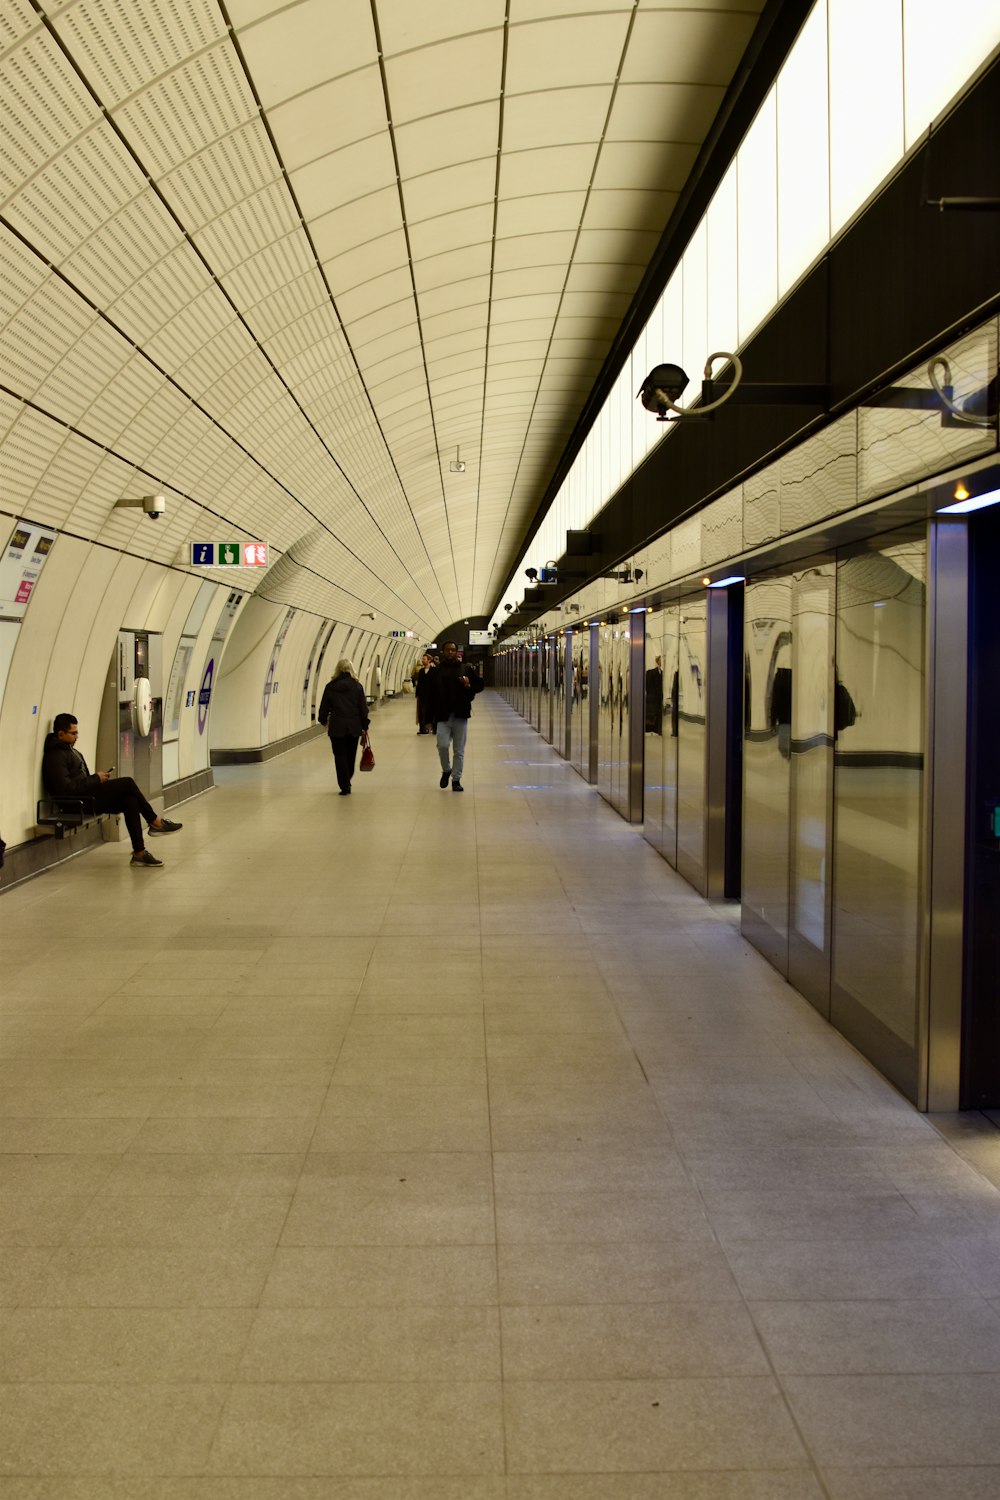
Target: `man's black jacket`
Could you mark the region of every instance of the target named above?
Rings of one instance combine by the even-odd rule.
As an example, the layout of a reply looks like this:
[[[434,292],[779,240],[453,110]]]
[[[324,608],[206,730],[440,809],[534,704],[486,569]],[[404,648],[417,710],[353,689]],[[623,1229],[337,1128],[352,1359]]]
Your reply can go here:
[[[452,661],[443,659],[430,675],[428,698],[432,718],[439,722],[451,716],[467,720],[471,715],[473,698],[485,687],[482,679],[471,666],[456,659]],[[463,676],[467,677],[470,685],[467,689],[460,680]]]
[[[43,751],[42,774],[43,783],[48,796],[56,798],[71,798],[92,797],[102,784],[98,775],[90,773],[84,758],[74,747],[59,738],[53,731],[46,738]]]

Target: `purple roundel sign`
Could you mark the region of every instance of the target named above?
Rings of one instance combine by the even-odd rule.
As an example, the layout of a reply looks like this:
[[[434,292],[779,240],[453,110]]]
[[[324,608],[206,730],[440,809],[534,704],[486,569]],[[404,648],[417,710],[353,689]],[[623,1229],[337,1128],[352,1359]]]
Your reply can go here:
[[[210,658],[207,664],[203,676],[198,696],[198,729],[199,735],[203,735],[207,722],[214,672],[214,658]]]

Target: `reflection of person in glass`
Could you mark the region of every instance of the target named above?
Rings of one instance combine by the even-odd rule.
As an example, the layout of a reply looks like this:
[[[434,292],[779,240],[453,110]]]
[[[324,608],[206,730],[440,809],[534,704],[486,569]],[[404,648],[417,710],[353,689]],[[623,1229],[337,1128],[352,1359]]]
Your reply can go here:
[[[655,665],[647,670],[645,676],[645,728],[647,732],[662,734],[663,698],[663,677],[661,656],[657,655],[655,659]]]

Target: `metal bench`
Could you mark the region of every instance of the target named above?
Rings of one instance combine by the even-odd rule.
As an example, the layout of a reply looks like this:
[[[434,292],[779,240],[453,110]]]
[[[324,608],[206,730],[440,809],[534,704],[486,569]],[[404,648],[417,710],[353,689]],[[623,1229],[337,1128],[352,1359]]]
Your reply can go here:
[[[94,798],[43,798],[38,801],[36,808],[36,826],[51,828],[56,839],[62,839],[67,829],[74,829],[96,819],[98,815]]]

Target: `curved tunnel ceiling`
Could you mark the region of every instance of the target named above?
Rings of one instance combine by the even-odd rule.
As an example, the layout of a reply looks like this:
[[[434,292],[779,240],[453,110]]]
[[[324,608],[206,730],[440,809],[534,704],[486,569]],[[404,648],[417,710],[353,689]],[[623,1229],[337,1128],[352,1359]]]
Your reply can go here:
[[[753,32],[763,0],[667,5],[645,0],[284,0],[4,0],[0,27],[0,507],[160,562],[184,567],[190,541],[242,537],[270,541],[277,564],[256,583],[261,595],[349,622],[374,609],[381,623],[427,635],[442,621],[488,612],[518,556],[528,527]],[[167,516],[155,525],[115,501],[155,490],[168,494]]]

